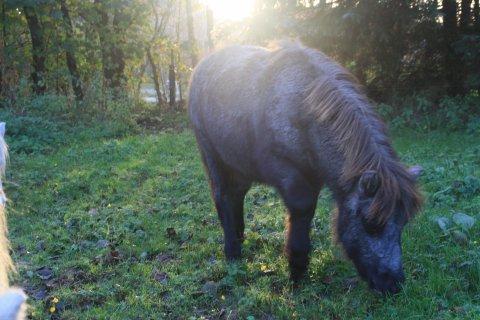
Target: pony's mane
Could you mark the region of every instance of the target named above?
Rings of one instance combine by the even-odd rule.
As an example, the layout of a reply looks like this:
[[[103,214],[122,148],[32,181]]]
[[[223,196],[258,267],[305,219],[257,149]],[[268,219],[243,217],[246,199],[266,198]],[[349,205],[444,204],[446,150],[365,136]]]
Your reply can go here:
[[[340,182],[343,188],[347,189],[355,186],[360,176],[367,170],[375,170],[378,175],[380,186],[374,198],[370,208],[369,217],[383,224],[394,212],[398,205],[402,206],[408,218],[419,210],[421,203],[421,197],[415,185],[415,180],[408,171],[399,161],[388,139],[385,126],[373,110],[369,101],[358,82],[352,74],[323,54],[313,49],[297,46],[297,50],[302,50],[316,67],[318,71],[318,75],[306,92],[305,104],[307,108],[307,112],[330,129],[335,140],[335,145],[344,158],[344,164]],[[289,50],[292,46],[286,46],[284,50]]]
[[[8,155],[7,145],[6,144],[3,137],[0,134],[0,288],[8,288],[8,273],[14,269],[12,261],[9,254],[9,244],[7,236],[7,225],[6,221],[5,208],[6,198],[3,190],[2,181],[5,171],[6,163]]]

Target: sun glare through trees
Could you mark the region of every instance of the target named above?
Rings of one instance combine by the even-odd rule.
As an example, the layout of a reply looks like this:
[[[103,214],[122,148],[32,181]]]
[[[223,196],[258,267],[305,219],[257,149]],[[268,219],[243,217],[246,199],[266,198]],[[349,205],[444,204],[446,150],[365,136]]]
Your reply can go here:
[[[241,20],[247,17],[252,14],[253,9],[254,5],[254,0],[245,0],[241,1],[231,0],[204,0],[204,3],[209,6],[213,13],[215,19],[220,20]]]

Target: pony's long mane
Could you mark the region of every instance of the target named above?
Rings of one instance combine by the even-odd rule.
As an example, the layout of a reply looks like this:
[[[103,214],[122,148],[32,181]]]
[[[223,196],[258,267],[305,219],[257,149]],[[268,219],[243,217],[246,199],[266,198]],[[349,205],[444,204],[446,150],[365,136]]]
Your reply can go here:
[[[378,175],[380,185],[370,208],[369,217],[383,224],[393,213],[398,205],[402,206],[408,218],[419,210],[421,203],[421,196],[415,185],[414,179],[407,170],[400,162],[387,137],[385,125],[377,116],[358,82],[352,74],[323,54],[313,49],[303,48],[318,70],[318,76],[307,90],[306,104],[309,113],[318,121],[330,128],[337,148],[344,158],[343,170],[340,178],[342,186],[346,188],[352,188],[362,173],[368,170],[375,170]]]
[[[5,172],[6,162],[8,155],[7,146],[2,136],[0,136],[0,288],[8,288],[8,274],[13,268],[13,264],[9,254],[9,244],[7,236],[7,225],[6,221],[5,208],[6,198],[4,193],[2,184],[1,180],[3,177]]]

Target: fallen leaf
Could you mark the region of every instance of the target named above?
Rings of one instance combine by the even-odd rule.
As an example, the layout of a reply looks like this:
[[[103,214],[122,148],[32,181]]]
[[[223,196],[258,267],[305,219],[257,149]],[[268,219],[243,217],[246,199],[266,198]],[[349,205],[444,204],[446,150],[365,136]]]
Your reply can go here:
[[[269,268],[267,265],[263,264],[262,264],[260,268],[262,272],[263,275],[270,275],[274,274],[274,270]]]
[[[166,229],[167,235],[169,238],[173,238],[176,237],[177,234],[174,228],[172,227],[170,227]]]
[[[344,284],[348,291],[349,291],[355,288],[358,284],[358,278],[356,277],[351,277],[344,280]]]
[[[468,238],[466,234],[458,230],[454,230],[456,231],[453,231],[452,235],[455,242],[461,245],[465,245],[468,244]]]
[[[53,270],[50,268],[45,266],[36,270],[37,275],[43,280],[48,280],[52,278],[53,276]]]
[[[153,272],[153,278],[154,280],[163,284],[167,284],[168,280],[168,276],[166,272],[160,272],[159,270],[155,269]]]
[[[166,263],[174,259],[174,258],[171,254],[165,253],[161,253],[156,256],[156,260],[161,263]]]
[[[27,287],[27,292],[29,296],[35,300],[39,301],[44,300],[47,296],[47,291],[45,287],[40,287],[42,288],[35,288],[29,291]]]
[[[331,284],[333,280],[331,276],[326,276],[322,279],[322,283],[326,285],[330,285]]]

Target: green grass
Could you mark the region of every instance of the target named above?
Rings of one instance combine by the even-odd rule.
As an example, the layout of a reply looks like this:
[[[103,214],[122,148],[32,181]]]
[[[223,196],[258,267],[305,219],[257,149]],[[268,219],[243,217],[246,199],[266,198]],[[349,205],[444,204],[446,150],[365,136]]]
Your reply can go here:
[[[403,291],[395,297],[383,298],[369,291],[364,282],[357,282],[354,267],[343,258],[341,250],[333,243],[330,228],[330,212],[332,208],[328,191],[322,191],[312,230],[313,248],[309,277],[299,289],[292,289],[288,279],[288,268],[282,253],[284,208],[277,194],[271,188],[256,186],[249,192],[246,202],[246,239],[242,261],[231,265],[225,264],[222,253],[222,235],[192,134],[188,130],[180,133],[166,132],[150,135],[139,134],[122,138],[92,138],[72,135],[59,147],[28,155],[12,151],[6,186],[10,201],[8,209],[13,255],[19,270],[15,283],[26,288],[31,296],[29,314],[36,319],[232,319],[480,319],[480,222],[465,233],[467,241],[453,237],[452,232],[461,230],[453,224],[447,232],[441,231],[434,219],[440,216],[451,217],[454,212],[463,212],[480,219],[480,192],[476,184],[480,175],[480,137],[459,133],[421,133],[402,131],[395,134],[395,146],[407,164],[422,164],[426,172],[421,181],[427,200],[424,211],[406,229],[403,235],[406,282]],[[42,280],[36,270],[45,266],[53,270],[52,279]]]

